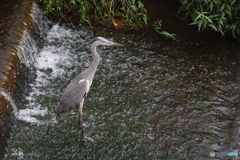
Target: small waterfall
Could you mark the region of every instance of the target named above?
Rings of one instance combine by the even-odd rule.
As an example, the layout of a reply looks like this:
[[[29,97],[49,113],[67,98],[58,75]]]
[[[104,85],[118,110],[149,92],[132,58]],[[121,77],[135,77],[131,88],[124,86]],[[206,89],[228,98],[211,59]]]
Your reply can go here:
[[[8,17],[12,18],[7,20],[4,24],[6,24],[7,29],[6,35],[2,36],[7,38],[4,39],[6,45],[1,48],[0,49],[3,55],[0,57],[1,61],[1,66],[2,70],[0,74],[0,88],[11,94],[17,89],[17,95],[14,99],[17,97],[21,102],[22,98],[21,94],[25,94],[24,88],[25,90],[28,81],[34,78],[34,74],[28,69],[33,67],[35,57],[39,50],[39,46],[38,45],[40,40],[44,34],[44,31],[49,27],[50,23],[44,16],[42,12],[35,2],[26,0],[19,5],[19,7]],[[17,87],[15,87],[15,82],[17,78],[21,82],[17,82]]]
[[[26,95],[28,94],[29,86],[28,88],[29,83],[35,79],[36,75],[34,68],[35,58],[43,41],[44,34],[49,27],[50,27],[50,23],[36,3],[36,2],[28,0],[22,0],[11,5],[7,4],[5,6],[15,6],[10,8],[11,12],[7,12],[2,14],[4,18],[0,22],[0,30],[5,31],[0,33],[0,42],[2,42],[0,46],[0,101],[1,99],[0,108],[0,160],[4,154],[4,150],[6,143],[6,139],[9,134],[7,129],[6,129],[10,119],[9,116],[9,112],[13,111],[14,115],[18,118],[19,109],[24,108],[24,101],[26,101]],[[8,106],[12,106],[11,110]]]
[[[10,102],[11,107],[12,105],[13,112],[16,116],[18,113],[18,109],[13,99],[10,94],[2,89],[0,89],[0,93],[6,100]]]

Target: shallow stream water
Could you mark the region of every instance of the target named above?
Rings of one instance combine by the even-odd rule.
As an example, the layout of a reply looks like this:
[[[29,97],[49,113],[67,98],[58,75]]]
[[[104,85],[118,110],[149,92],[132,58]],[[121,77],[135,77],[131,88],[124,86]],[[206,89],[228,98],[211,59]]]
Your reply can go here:
[[[237,82],[235,73],[230,71],[226,59],[227,49],[219,44],[212,44],[205,42],[186,42],[178,43],[167,41],[162,37],[126,33],[100,32],[82,25],[62,24],[54,24],[45,37],[43,46],[36,58],[35,67],[30,69],[36,73],[36,80],[30,84],[29,93],[24,104],[17,106],[20,110],[18,115],[14,118],[4,160],[15,159],[55,159],[59,160],[76,159],[169,159],[211,159],[210,152],[219,153],[238,152],[239,143],[238,130],[238,110],[239,96],[238,91],[240,87]],[[72,79],[91,64],[92,56],[89,49],[91,40],[99,35],[122,44],[124,48],[106,46],[97,48],[102,58],[91,87],[84,104],[83,116],[87,143],[81,142],[78,126],[77,105],[65,112],[61,116],[56,117],[54,110],[65,88]],[[229,159],[234,157],[216,155],[220,159]]]

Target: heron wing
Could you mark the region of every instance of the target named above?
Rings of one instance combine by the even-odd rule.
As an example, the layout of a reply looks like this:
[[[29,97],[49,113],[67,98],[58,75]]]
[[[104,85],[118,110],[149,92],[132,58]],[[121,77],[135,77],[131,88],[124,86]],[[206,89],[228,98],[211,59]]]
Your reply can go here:
[[[56,109],[56,111],[57,115],[61,114],[64,110],[66,110],[72,106],[76,103],[81,101],[81,100],[84,96],[88,90],[89,86],[90,88],[89,84],[88,80],[87,80],[82,77],[78,77],[80,76],[77,77],[71,81],[71,82],[67,87],[64,92],[58,105]]]

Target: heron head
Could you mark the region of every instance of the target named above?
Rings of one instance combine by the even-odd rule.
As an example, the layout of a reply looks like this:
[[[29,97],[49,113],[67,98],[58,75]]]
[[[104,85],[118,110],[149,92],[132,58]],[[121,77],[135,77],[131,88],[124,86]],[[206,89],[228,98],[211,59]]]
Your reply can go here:
[[[108,45],[119,46],[123,47],[124,46],[120,44],[115,42],[110,41],[102,37],[97,37],[93,42],[93,43],[97,43],[97,45]]]

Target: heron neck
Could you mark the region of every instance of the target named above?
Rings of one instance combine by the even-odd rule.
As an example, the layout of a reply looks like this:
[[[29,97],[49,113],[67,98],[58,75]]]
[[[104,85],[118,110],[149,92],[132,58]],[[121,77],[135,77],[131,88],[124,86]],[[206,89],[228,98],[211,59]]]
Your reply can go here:
[[[100,55],[98,54],[96,48],[97,48],[97,44],[93,43],[91,46],[91,51],[93,55],[93,62],[96,61],[98,61],[98,63],[101,59]]]
[[[99,63],[101,59],[100,55],[97,53],[96,47],[97,45],[96,44],[92,44],[91,47],[91,51],[93,56],[93,60],[91,66],[88,68],[93,71],[92,72],[94,75],[95,73],[95,72],[97,69]]]

